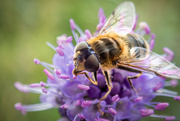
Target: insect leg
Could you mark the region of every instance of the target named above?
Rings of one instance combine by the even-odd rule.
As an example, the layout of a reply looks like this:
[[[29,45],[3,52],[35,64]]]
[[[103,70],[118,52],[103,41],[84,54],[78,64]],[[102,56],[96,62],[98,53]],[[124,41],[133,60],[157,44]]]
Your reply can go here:
[[[97,82],[97,72],[93,72],[93,77],[94,75],[95,82]]]
[[[84,74],[91,82],[92,83],[95,85],[98,85],[97,78],[95,76],[95,81],[91,79],[87,73],[85,72],[81,72],[76,74],[77,75]]]
[[[142,75],[143,72],[141,71],[140,73],[134,76],[127,76],[127,79],[131,87],[136,93],[137,95],[138,93],[136,89],[135,89],[132,83],[132,80],[130,79],[135,79]]]
[[[133,76],[127,76],[127,79],[131,87],[136,93],[137,95],[138,93],[136,89],[135,89],[132,83],[132,80],[130,79],[135,79],[142,75],[144,73],[142,71],[134,69],[134,68],[127,67],[125,66],[120,66],[122,65],[116,67],[119,69],[122,69],[130,72],[139,73],[137,75]]]
[[[105,72],[103,73],[105,77],[106,82],[108,89],[108,90],[104,96],[100,99],[98,105],[97,104],[98,109],[102,116],[104,114],[105,113],[100,110],[100,104],[102,100],[106,99],[106,98],[109,94],[111,91],[112,87],[112,83],[110,78],[109,77],[109,73],[107,71],[103,71]]]

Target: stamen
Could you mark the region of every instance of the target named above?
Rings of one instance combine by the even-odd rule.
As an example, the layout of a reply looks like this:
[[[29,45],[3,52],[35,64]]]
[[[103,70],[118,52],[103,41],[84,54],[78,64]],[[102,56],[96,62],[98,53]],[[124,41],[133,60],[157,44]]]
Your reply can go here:
[[[15,103],[15,107],[18,111],[19,109],[23,114],[27,112],[36,111],[40,111],[49,109],[55,107],[55,105],[51,103],[44,103],[29,105],[22,105],[21,103],[17,103],[16,105]]]
[[[54,80],[54,78],[53,74],[46,69],[44,69],[44,73],[52,80]]]
[[[47,94],[47,89],[44,87],[42,87],[42,92],[46,94]]]
[[[74,36],[76,43],[78,43],[79,42],[78,35],[75,31],[75,29],[81,34],[83,35],[83,33],[81,29],[76,25],[73,19],[70,19],[70,24],[73,36]]]
[[[75,23],[73,19],[70,19],[70,25],[72,30],[75,30]]]
[[[83,31],[82,31],[78,25],[75,25],[77,32],[79,32],[80,35],[83,36],[85,35]]]
[[[153,88],[154,93],[155,92],[161,88],[163,84],[161,82],[157,84],[156,87]]]
[[[50,47],[55,51],[56,51],[55,46],[48,42],[46,44]]]
[[[112,101],[117,102],[121,99],[120,98],[118,94],[116,94],[116,95],[112,97]]]
[[[103,23],[104,24],[106,20],[106,17],[102,8],[100,8],[98,12],[98,15],[99,23]]]
[[[158,118],[164,118],[165,120],[166,121],[171,121],[176,119],[175,116],[168,116],[158,115],[152,114],[151,117]]]
[[[44,94],[41,89],[42,88],[35,87],[37,88],[33,88],[29,87],[29,92],[34,93],[40,94]]]
[[[153,114],[154,114],[154,110],[152,109],[141,109],[140,112],[141,116],[144,117],[149,116]]]
[[[154,40],[156,36],[155,35],[154,33],[151,33],[151,39]]]
[[[72,33],[75,39],[76,43],[78,43],[79,42],[78,35],[75,31],[72,31]]]
[[[38,59],[34,58],[34,63],[38,65],[39,63],[40,65],[40,61]]]
[[[54,71],[57,75],[61,75],[61,71],[58,69],[54,69]]]
[[[92,36],[89,30],[87,30],[89,29],[85,30],[85,33],[87,37],[87,39],[90,39]]]
[[[49,90],[48,91],[47,93],[51,93],[59,97],[62,97],[62,94],[59,92],[57,92]],[[43,94],[44,94],[44,93],[43,92]]]
[[[84,90],[89,90],[91,88],[89,86],[81,84],[78,84],[78,88]]]
[[[64,56],[64,51],[63,53],[62,48],[56,47],[56,51],[60,56]]]
[[[100,22],[96,27],[96,30],[99,31],[100,31],[104,24],[105,23]]]
[[[39,83],[33,83],[28,86],[32,87],[41,87],[41,84]]]
[[[81,100],[77,100],[76,104],[77,106],[82,104],[82,101]]]
[[[60,108],[65,109],[67,109],[69,106],[69,104],[64,104],[60,106]]]
[[[135,29],[137,25],[137,22],[139,17],[136,13],[136,17],[134,26],[132,30],[136,30]]]
[[[79,37],[79,43],[86,40],[83,39],[83,37]]]
[[[171,86],[174,87],[178,85],[178,81],[174,79],[170,81]]]
[[[99,23],[96,27],[97,32],[98,31],[103,27],[104,23],[105,23],[106,17],[102,8],[100,8],[98,13]]]
[[[58,78],[64,79],[68,79],[71,78],[67,75],[59,75]]]
[[[45,87],[46,85],[47,84],[41,81],[40,83],[33,83],[28,86],[34,88],[39,87]]]
[[[143,30],[141,30],[141,32],[140,30],[138,34],[142,36],[143,36],[147,33]]]
[[[69,36],[66,41],[66,43],[71,43],[73,39],[72,36]]]
[[[154,93],[158,96],[162,96],[171,97],[178,101],[180,100],[180,96],[176,96],[168,94],[158,93]]]
[[[47,85],[47,84],[41,81],[40,83],[41,87],[46,87]]]
[[[55,107],[55,105],[51,103],[40,103],[40,104],[26,105],[24,105],[24,107],[26,110],[27,111],[38,111],[45,110]]]
[[[159,110],[165,110],[165,108],[169,106],[169,103],[161,103],[157,104],[154,108],[154,109]]]
[[[51,64],[45,62],[41,62],[41,66],[42,65],[46,68],[53,73],[53,70],[51,68],[56,68],[55,67],[55,66]],[[48,67],[52,67],[50,68]]]
[[[78,114],[78,115],[81,120],[85,119],[85,116],[84,118],[83,114]]]
[[[116,115],[117,113],[117,111],[113,108],[108,108],[109,111],[112,115]]]
[[[168,48],[166,47],[164,47],[163,50],[167,55],[168,56],[165,56],[166,59],[170,61],[172,61],[174,57],[174,52]]]
[[[180,95],[173,98],[175,99],[173,100],[180,101]]]
[[[45,62],[42,62],[40,61],[40,64],[45,67],[46,69],[48,69],[50,72],[54,73],[53,70],[51,68],[55,68],[54,65],[52,65]],[[50,67],[52,67],[50,68]]]
[[[150,29],[149,25],[145,22],[140,22],[139,25],[139,27],[143,29],[146,33],[146,34],[150,34]]]
[[[176,119],[176,117],[174,116],[168,116],[170,117],[166,117],[165,120],[166,121],[171,121]]]
[[[105,16],[103,8],[99,8],[98,15],[98,17],[99,19],[104,17]],[[104,21],[105,21],[105,20],[104,19]]]
[[[17,110],[21,111],[21,112],[24,116],[26,113],[26,111],[23,107],[21,103],[17,103],[14,105],[16,109]]]
[[[165,93],[169,94],[177,96],[175,95],[179,94],[177,92],[165,89],[161,89],[157,91],[160,93]]]
[[[146,105],[150,107],[156,107],[150,102],[148,103],[143,103]],[[157,105],[159,103],[158,101]]]
[[[29,89],[27,85],[23,85],[23,84],[19,82],[15,82],[14,85],[18,90],[22,92],[27,93],[29,92]]]
[[[150,42],[150,50],[152,51],[154,47],[155,43],[155,42],[153,38]]]
[[[81,107],[85,108],[86,107],[90,106],[92,103],[92,101],[90,100],[85,100],[87,101],[83,101],[81,105]]]
[[[57,39],[57,44],[59,45],[63,44],[66,40],[67,39],[67,35],[66,34],[62,34],[64,35],[59,36],[55,39]]]
[[[143,97],[141,96],[138,97],[134,99],[136,100],[133,101],[138,102],[143,100]]]

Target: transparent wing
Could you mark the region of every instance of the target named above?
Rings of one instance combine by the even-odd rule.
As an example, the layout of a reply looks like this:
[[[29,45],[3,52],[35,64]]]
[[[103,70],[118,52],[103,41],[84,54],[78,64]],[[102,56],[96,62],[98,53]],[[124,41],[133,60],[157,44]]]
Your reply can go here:
[[[132,28],[134,27],[135,21],[135,8],[133,3],[131,2],[125,2],[121,4],[112,12],[112,13],[110,17],[109,17],[104,25],[101,30],[100,30],[98,35],[106,34],[112,31],[116,32],[116,33],[121,35],[125,35],[130,32],[131,32]]]
[[[130,55],[131,55],[129,59],[126,59],[130,61],[129,62],[124,59],[124,64],[130,66],[134,68],[140,69],[140,70],[153,72],[158,75],[163,76],[168,78],[179,79],[180,79],[180,69],[172,63],[168,61],[168,60],[161,56],[149,50],[139,47],[135,47],[130,50]],[[123,61],[122,62],[123,64]],[[126,64],[125,62],[126,61]]]

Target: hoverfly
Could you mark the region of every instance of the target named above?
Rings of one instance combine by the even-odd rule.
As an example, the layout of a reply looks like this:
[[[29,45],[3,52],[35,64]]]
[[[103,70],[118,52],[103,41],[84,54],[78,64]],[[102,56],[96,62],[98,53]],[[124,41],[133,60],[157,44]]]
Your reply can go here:
[[[100,102],[105,99],[110,93],[112,88],[112,84],[110,76],[110,70],[117,68],[118,69],[122,69],[126,71],[132,72],[137,74],[134,76],[127,76],[127,80],[134,91],[137,92],[133,86],[131,79],[135,79],[142,75],[143,72],[147,72],[152,73],[159,76],[176,79],[180,79],[180,69],[170,62],[163,57],[151,51],[149,45],[143,37],[139,35],[132,33],[131,32],[134,26],[135,22],[135,8],[133,2],[124,2],[117,7],[112,13],[110,17],[106,21],[106,22],[102,28],[96,36],[90,39],[85,42],[82,42],[77,45],[75,49],[74,60],[73,58],[75,69],[74,67],[73,74],[75,75],[84,74],[92,83],[96,85],[98,84],[97,79],[97,72],[99,68],[101,68],[105,77],[107,86],[109,90],[107,92],[100,100],[98,104],[98,108],[101,114],[104,114],[100,109]],[[91,72],[92,72],[94,76],[94,80],[90,78],[86,72],[82,72],[85,70]]]

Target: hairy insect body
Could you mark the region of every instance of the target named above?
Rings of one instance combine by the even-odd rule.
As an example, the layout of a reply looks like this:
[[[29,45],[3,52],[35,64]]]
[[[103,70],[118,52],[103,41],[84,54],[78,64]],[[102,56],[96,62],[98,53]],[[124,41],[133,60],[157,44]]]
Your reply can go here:
[[[91,47],[93,49],[97,56],[102,69],[104,70],[108,70],[114,68],[114,65],[117,60],[120,62],[122,58],[122,60],[125,60],[126,58],[130,58],[131,54],[130,53],[130,49],[134,47],[142,47],[146,49],[149,49],[149,45],[147,43],[143,38],[138,35],[134,34],[129,34],[125,36],[120,36],[113,32],[108,33],[110,34],[99,36],[98,37],[88,40],[87,42]]]
[[[124,48],[122,48],[124,43],[123,41],[124,37],[121,37],[117,35],[116,34],[111,32],[112,33],[110,33],[106,35],[99,36],[95,38],[88,40],[87,42],[91,47],[97,55],[98,59],[102,69],[107,70],[112,68],[113,66],[113,61],[115,61],[118,57],[124,53],[125,53],[126,49]]]

